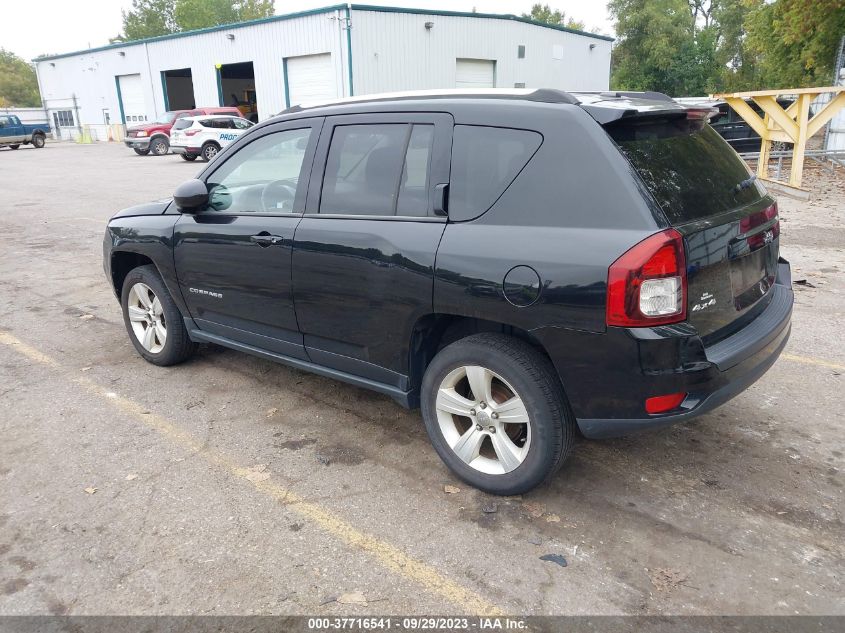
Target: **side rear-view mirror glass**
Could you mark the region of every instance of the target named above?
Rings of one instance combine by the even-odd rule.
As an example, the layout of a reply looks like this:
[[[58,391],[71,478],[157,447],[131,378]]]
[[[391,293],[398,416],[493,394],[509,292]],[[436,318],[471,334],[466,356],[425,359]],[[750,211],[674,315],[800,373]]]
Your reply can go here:
[[[209,193],[206,184],[202,181],[198,179],[191,179],[179,185],[176,189],[173,196],[175,204],[180,211],[184,213],[195,213],[207,207],[209,199]]]

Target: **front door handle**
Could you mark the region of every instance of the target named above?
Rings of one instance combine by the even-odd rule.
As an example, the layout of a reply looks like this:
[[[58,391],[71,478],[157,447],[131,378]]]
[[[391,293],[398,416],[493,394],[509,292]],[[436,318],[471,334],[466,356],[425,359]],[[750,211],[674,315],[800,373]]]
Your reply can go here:
[[[281,244],[284,240],[283,236],[274,235],[264,232],[251,236],[250,240],[260,246],[265,248],[274,245]]]

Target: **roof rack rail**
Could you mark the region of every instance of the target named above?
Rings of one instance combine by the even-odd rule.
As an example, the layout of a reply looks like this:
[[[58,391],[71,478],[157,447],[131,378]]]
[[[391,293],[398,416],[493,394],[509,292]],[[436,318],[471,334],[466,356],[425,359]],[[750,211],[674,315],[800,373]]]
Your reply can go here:
[[[390,101],[440,99],[484,99],[517,100],[529,101],[541,103],[578,105],[579,101],[575,96],[563,90],[553,89],[445,89],[441,90],[432,90],[410,91],[390,93],[379,93],[345,98],[308,105],[294,104],[278,114],[289,114],[312,108]]]

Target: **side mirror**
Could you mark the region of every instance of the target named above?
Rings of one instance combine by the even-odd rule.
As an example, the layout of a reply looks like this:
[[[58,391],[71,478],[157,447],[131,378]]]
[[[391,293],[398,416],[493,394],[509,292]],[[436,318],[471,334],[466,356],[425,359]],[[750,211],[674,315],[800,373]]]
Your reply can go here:
[[[208,206],[209,198],[209,193],[206,184],[202,181],[198,179],[191,179],[179,185],[176,189],[173,196],[175,204],[180,211],[184,213],[195,213],[203,209]]]

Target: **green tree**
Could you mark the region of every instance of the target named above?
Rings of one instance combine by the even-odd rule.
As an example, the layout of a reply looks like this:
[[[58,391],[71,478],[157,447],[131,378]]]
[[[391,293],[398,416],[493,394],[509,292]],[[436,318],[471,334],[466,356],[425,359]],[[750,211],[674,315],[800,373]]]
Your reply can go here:
[[[7,107],[35,107],[41,105],[41,100],[36,75],[32,66],[20,57],[0,47],[0,106]]]
[[[585,30],[585,23],[571,18],[567,18],[564,12],[557,9],[552,10],[548,4],[537,3],[532,5],[530,13],[523,13],[522,17],[549,24],[562,26],[573,29],[580,30]]]
[[[691,72],[698,77],[696,66],[702,53],[696,43],[694,35],[694,22],[687,0],[611,0],[608,7],[616,23],[617,42],[613,52],[612,84],[615,89],[634,90],[658,90],[677,97],[690,93],[688,85],[691,81]]]
[[[133,0],[131,9],[123,12],[123,33],[112,41],[124,41],[147,38],[177,32],[197,29],[272,16],[275,12],[273,0]]]
[[[239,21],[245,21],[267,17],[274,15],[275,11],[274,0],[243,0],[235,5]]]
[[[747,48],[750,53],[756,55],[759,68],[759,82],[767,88],[779,88],[821,86],[831,84],[836,54],[840,39],[845,33],[845,0],[778,0],[768,3],[763,0],[748,0],[754,9],[748,14],[745,24],[747,31]]]
[[[133,0],[131,9],[122,11],[123,23],[123,33],[112,41],[123,41],[147,38],[172,33],[179,30],[174,17],[174,0]]]

